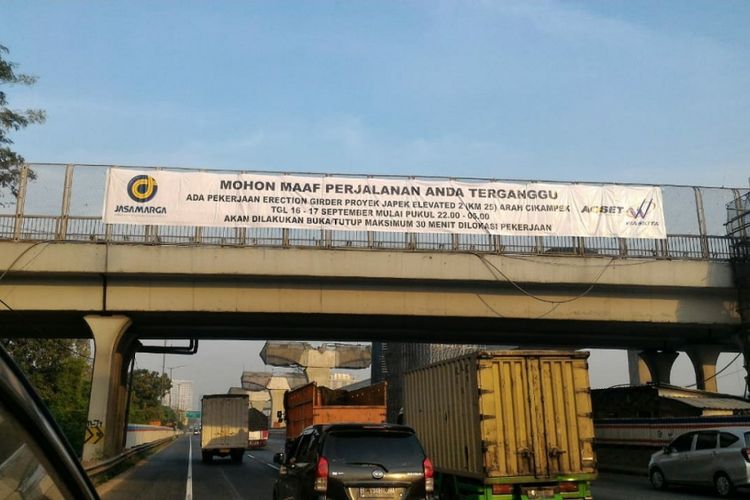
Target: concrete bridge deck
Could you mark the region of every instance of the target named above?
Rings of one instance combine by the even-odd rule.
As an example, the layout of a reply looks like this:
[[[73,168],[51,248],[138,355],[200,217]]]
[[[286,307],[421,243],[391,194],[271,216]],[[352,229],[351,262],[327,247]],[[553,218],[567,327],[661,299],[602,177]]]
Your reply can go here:
[[[695,343],[717,343],[729,350],[738,349],[733,337],[740,324],[736,291],[729,262],[632,259],[601,257],[529,257],[466,253],[300,249],[289,248],[122,245],[87,243],[32,243],[0,241],[0,268],[8,270],[0,282],[0,298],[17,313],[1,312],[6,335],[25,335],[50,328],[59,336],[87,336],[83,314],[125,314],[133,321],[129,331],[141,337],[260,338],[367,340],[409,339],[415,341],[514,343],[600,347],[678,348]],[[24,315],[33,311],[35,328],[30,332]]]

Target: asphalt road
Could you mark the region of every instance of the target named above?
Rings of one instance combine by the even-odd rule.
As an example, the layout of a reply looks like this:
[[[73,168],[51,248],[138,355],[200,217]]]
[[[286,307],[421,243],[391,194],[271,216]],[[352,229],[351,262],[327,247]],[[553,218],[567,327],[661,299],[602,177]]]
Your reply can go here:
[[[202,464],[200,449],[200,435],[180,437],[171,445],[150,457],[133,468],[101,486],[98,489],[103,500],[130,500],[134,498],[149,500],[186,500],[188,490],[192,490],[192,498],[199,500],[204,499],[246,499],[250,500],[271,499],[278,468],[272,461],[273,453],[283,450],[283,439],[281,435],[272,435],[266,448],[261,450],[247,450],[242,464],[234,464],[228,459],[215,458],[211,464]],[[191,468],[191,481],[188,480],[188,456],[191,452],[192,443]]]
[[[672,487],[665,491],[657,491],[652,488],[647,477],[643,476],[626,475],[609,473],[600,473],[598,480],[593,483],[592,487],[594,500],[675,500],[680,499],[685,500],[714,499],[718,498],[710,487],[701,488],[689,487]],[[743,490],[733,498],[750,498],[748,490]]]
[[[234,464],[228,459],[216,459],[210,464],[203,464],[201,460],[199,436],[185,436],[178,439],[172,444],[99,488],[103,500],[129,500],[135,498],[149,500],[185,500],[190,489],[194,500],[212,499],[253,500],[271,499],[273,486],[278,470],[272,460],[273,454],[283,449],[283,434],[272,433],[268,446],[262,450],[247,450],[242,464]],[[595,500],[661,500],[682,499],[693,500],[715,498],[710,489],[677,488],[663,492],[653,491],[646,477],[606,473],[602,473],[592,487]],[[192,442],[191,477],[188,481],[188,457]],[[746,491],[736,498],[750,498]]]

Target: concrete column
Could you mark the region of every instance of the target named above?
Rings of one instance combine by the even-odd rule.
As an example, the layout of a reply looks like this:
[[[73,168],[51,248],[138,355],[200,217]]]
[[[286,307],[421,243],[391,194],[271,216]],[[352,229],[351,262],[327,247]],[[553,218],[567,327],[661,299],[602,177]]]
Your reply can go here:
[[[750,393],[750,332],[746,331],[742,331],[739,335],[739,345],[742,350],[743,354],[744,367],[746,371],[745,381],[746,383],[746,389],[749,395]]]
[[[83,462],[95,461],[116,455],[124,446],[123,437],[127,400],[127,366],[131,352],[124,348],[122,341],[125,332],[132,322],[128,317],[120,315],[109,316],[87,315],[84,319],[93,333],[95,348],[92,382],[87,425],[83,454]]]
[[[655,383],[660,383],[669,384],[672,366],[678,355],[677,351],[666,350],[662,351],[652,350],[645,350],[640,353],[640,356],[648,367],[651,379]]]
[[[271,399],[271,423],[273,428],[279,428],[286,427],[285,421],[283,420],[284,414],[284,406],[283,402],[284,398],[284,393],[290,389],[288,381],[285,377],[277,376],[273,376],[269,381],[267,386]],[[279,421],[279,414],[283,415],[281,421]]]
[[[267,407],[270,397],[268,391],[265,390],[261,391],[249,391],[249,401],[250,407],[262,411]]]
[[[649,369],[646,363],[640,355],[640,352],[636,350],[627,350],[628,358],[628,364],[630,384],[631,386],[642,385],[652,381]]]
[[[695,372],[697,389],[714,392],[718,392],[718,385],[716,377],[716,365],[721,351],[720,347],[707,345],[708,346],[693,346],[685,350],[693,365]]]
[[[331,366],[308,366],[304,368],[304,372],[308,382],[316,382],[319,386],[323,386],[328,387],[331,385],[330,381],[332,368]]]

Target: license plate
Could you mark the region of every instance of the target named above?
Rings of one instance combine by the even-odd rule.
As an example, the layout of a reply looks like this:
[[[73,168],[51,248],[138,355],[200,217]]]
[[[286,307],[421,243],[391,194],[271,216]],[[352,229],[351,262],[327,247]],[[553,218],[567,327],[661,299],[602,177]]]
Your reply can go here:
[[[226,453],[230,453],[231,450],[227,448],[225,449],[219,449],[219,453],[223,453],[222,454]]]
[[[542,488],[536,489],[532,488],[527,490],[527,495],[530,500],[546,498],[551,498],[555,496],[555,493],[554,489],[548,488]]]
[[[359,488],[359,498],[374,498],[393,497],[396,492],[396,488],[373,487],[375,488]]]

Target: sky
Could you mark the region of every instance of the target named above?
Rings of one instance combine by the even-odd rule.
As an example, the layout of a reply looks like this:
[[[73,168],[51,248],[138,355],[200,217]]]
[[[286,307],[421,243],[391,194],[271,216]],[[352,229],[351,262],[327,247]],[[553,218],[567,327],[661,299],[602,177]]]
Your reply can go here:
[[[220,169],[606,182],[623,182],[748,187],[750,171],[750,2],[741,1],[484,1],[328,2],[145,1],[111,2],[6,0],[0,9],[0,41],[19,71],[39,76],[36,86],[6,88],[12,108],[45,108],[48,122],[13,133],[14,147],[31,162],[90,163]],[[206,344],[190,364],[212,364],[234,374],[257,363],[257,346],[247,342],[247,351]],[[625,382],[621,367],[610,375],[613,357],[625,363],[621,354],[600,352],[592,360],[592,372],[605,385]],[[189,367],[177,369],[181,378],[209,378],[198,391],[218,391],[223,381]]]

